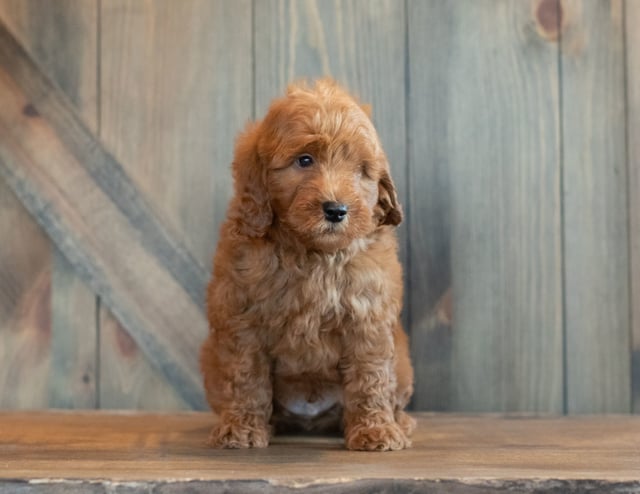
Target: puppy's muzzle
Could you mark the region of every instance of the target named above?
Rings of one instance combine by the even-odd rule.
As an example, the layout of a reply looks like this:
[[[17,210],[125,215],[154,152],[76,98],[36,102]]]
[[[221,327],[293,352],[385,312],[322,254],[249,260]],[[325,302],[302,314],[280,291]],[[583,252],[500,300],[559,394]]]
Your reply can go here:
[[[322,204],[322,208],[326,219],[327,220],[333,223],[338,223],[344,220],[347,214],[348,209],[346,205],[337,202],[331,201],[327,201]]]

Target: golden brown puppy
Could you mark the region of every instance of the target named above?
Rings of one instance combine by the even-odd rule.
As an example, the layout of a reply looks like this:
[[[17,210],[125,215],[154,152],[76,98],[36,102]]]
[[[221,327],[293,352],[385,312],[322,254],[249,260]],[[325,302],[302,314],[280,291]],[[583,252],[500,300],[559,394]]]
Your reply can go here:
[[[402,272],[398,260],[395,227],[403,218],[384,152],[366,110],[331,80],[319,80],[313,88],[303,84],[291,86],[284,97],[273,102],[264,120],[251,124],[237,140],[233,166],[235,189],[214,260],[214,274],[208,290],[208,315],[211,331],[202,349],[201,364],[208,402],[219,417],[209,439],[213,447],[239,448],[267,446],[273,427],[320,432],[342,428],[348,448],[360,450],[395,450],[408,447],[415,422],[403,410],[412,394],[413,378],[406,336],[399,321],[402,299]]]

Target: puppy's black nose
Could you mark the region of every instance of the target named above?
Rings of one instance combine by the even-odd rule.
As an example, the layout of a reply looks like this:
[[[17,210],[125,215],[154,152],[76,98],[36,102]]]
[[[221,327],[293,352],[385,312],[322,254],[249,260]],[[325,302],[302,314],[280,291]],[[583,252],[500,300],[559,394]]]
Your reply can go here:
[[[346,205],[339,203],[331,201],[327,201],[322,204],[323,211],[326,219],[331,222],[336,223],[340,222],[346,217],[348,209]]]

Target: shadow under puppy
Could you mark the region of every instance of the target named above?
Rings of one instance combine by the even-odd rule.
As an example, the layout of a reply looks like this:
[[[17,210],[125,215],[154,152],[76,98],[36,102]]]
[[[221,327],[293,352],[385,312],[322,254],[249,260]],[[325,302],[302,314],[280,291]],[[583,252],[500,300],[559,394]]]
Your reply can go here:
[[[403,219],[386,157],[367,111],[332,80],[322,79],[313,86],[291,85],[283,98],[274,101],[263,121],[250,124],[237,140],[233,165],[235,189],[214,259],[213,277],[208,290],[208,316],[211,330],[201,352],[201,365],[208,402],[219,417],[208,442],[215,447],[238,448],[267,446],[274,426],[279,430],[295,429],[316,432],[343,429],[347,448],[359,450],[396,450],[408,447],[415,421],[403,411],[413,391],[413,375],[406,336],[399,320],[402,301],[402,272],[398,259],[395,227]]]

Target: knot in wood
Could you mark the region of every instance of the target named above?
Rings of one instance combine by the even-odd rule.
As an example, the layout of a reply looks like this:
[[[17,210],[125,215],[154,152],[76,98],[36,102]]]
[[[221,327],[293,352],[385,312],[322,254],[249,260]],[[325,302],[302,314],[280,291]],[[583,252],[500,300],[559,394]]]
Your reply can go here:
[[[534,5],[534,15],[537,29],[542,37],[550,41],[557,41],[560,33],[563,20],[563,12],[561,0],[535,0]]]

